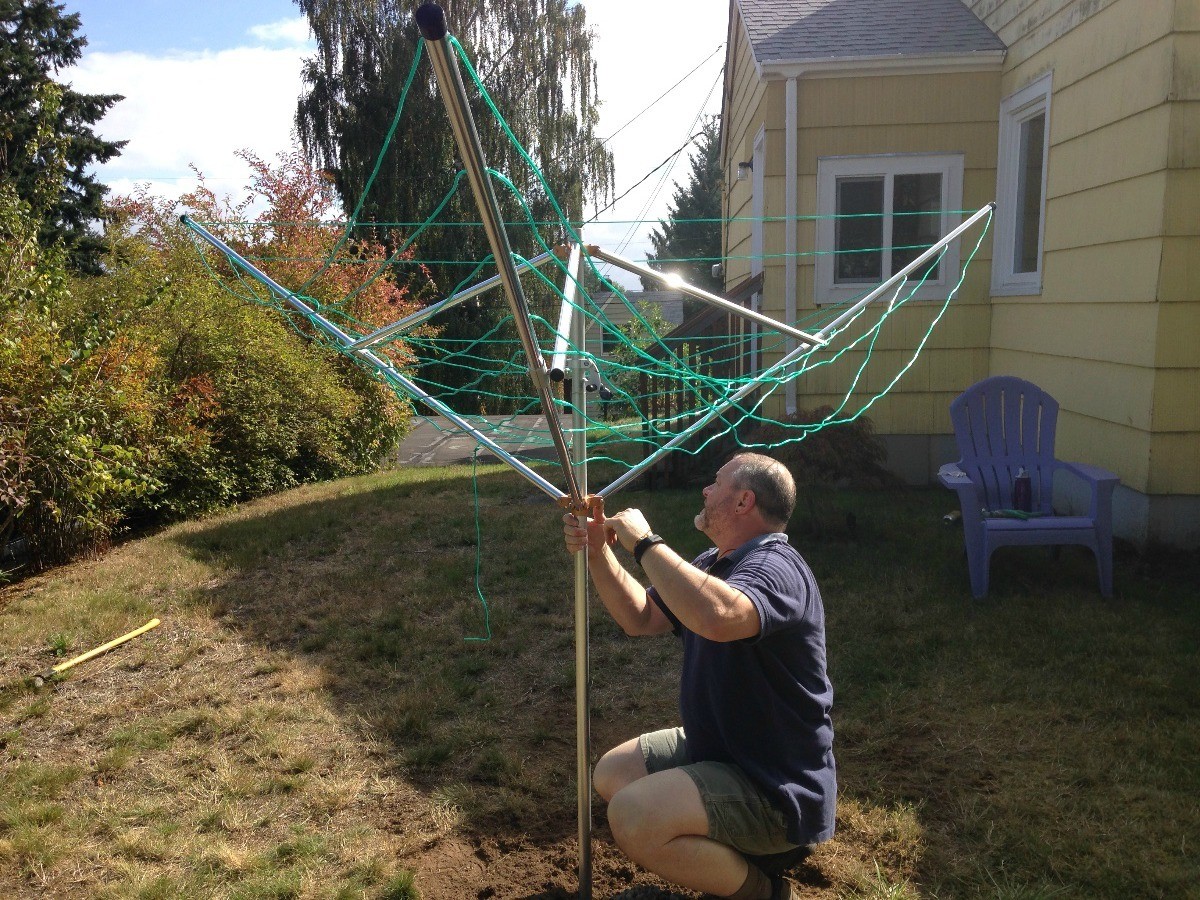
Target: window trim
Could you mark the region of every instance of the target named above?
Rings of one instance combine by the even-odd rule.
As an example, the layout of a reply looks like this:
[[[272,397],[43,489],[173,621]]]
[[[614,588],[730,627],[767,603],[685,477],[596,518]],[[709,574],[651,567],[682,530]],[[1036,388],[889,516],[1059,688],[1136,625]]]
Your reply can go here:
[[[766,133],[764,124],[758,131],[753,142],[752,159],[751,246],[750,275],[756,275],[764,271],[765,225],[764,221],[766,204],[765,191],[765,161]]]
[[[1041,295],[1043,282],[1050,139],[1050,113],[1052,90],[1052,71],[1002,101],[1000,107],[997,166],[997,204],[993,251],[991,294],[1002,296]],[[1019,180],[1021,125],[1040,113],[1045,115],[1042,155],[1042,174],[1036,271],[1029,273],[1015,273],[1016,195]]]
[[[835,257],[831,251],[835,248],[836,183],[838,178],[882,176],[885,180],[885,233],[889,250],[891,241],[891,185],[896,175],[923,174],[941,174],[943,189],[940,234],[947,234],[957,223],[952,218],[952,212],[962,209],[964,158],[963,152],[913,153],[826,157],[819,157],[817,180],[818,218],[816,231],[815,300],[818,305],[850,301],[868,292],[875,285],[857,284],[839,285],[835,283]],[[936,279],[929,279],[914,293],[914,299],[944,299],[960,277],[960,243],[957,239],[948,246]],[[881,281],[891,276],[885,272]]]

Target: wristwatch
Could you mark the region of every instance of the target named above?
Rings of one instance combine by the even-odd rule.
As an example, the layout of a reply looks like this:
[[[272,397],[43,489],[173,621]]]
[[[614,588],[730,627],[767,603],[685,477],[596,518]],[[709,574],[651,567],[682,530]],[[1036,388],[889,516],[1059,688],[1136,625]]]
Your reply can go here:
[[[636,563],[640,566],[643,555],[650,547],[656,544],[664,543],[663,538],[654,533],[650,533],[638,540],[633,549],[633,556]]]

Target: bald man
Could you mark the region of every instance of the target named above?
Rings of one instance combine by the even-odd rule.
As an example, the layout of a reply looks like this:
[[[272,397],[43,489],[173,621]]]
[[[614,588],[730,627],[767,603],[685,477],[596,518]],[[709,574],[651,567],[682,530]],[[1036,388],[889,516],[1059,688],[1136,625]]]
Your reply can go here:
[[[607,518],[600,514],[581,525],[577,516],[563,516],[567,551],[587,553],[592,581],[608,611],[629,636],[673,633],[682,639],[684,654],[679,698],[682,726],[641,735],[608,751],[596,765],[595,790],[608,802],[608,820],[616,842],[633,861],[679,886],[737,900],[787,900],[793,893],[781,875],[763,872],[758,857],[779,857],[831,838],[837,793],[831,716],[832,688],[827,676],[822,598],[811,570],[783,533],[795,505],[796,487],[787,467],[763,455],[742,452],[726,463],[703,493],[703,508],[693,522],[715,545],[688,563],[656,536],[641,511],[631,508]],[[622,564],[613,549],[618,545],[631,553],[652,585],[647,590]]]

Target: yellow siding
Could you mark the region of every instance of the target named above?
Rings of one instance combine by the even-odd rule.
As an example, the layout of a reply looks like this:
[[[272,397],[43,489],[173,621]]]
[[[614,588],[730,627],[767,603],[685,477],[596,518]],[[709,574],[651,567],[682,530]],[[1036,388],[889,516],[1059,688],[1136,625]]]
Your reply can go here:
[[[1192,369],[1164,369],[1157,372],[1155,388],[1155,406],[1153,412],[1154,430],[1160,433],[1168,432],[1183,433],[1200,431],[1200,403],[1196,402],[1200,394],[1200,370]]]
[[[1004,94],[1009,94],[1053,67],[1057,90],[1100,71],[1170,32],[1173,25],[1174,0],[1020,0],[1020,11],[1013,0],[988,13],[984,8],[995,5],[977,1],[967,3],[1000,37],[1009,48],[1005,63]]]
[[[1062,459],[1085,462],[1102,467],[1119,474],[1123,485],[1144,494],[1150,494],[1150,466],[1152,435],[1146,431],[1080,415],[1064,407],[1060,412],[1056,445],[1057,456]]]
[[[906,125],[859,126],[842,128],[817,128],[803,129],[801,174],[816,174],[818,158],[825,157],[861,155],[865,152],[908,153],[964,152],[974,166],[991,172],[994,184],[997,126],[995,120],[977,123],[943,124],[914,123]],[[888,148],[866,150],[862,148]]]
[[[1059,67],[1054,65],[1053,143],[1058,144],[1163,104],[1169,99],[1173,75],[1170,40],[1157,41],[1087,77],[1070,82],[1060,75]],[[1165,136],[1156,133],[1156,142]]]
[[[1011,301],[1006,303],[998,303],[992,318],[991,341],[994,348],[1022,350],[1048,357],[1063,356],[1079,360],[1104,361],[1141,368],[1154,368],[1159,326],[1159,310],[1156,304],[1140,304],[1130,309],[1114,304],[1092,304],[1050,305]],[[1078,327],[1081,321],[1087,321],[1087,328]]]
[[[1200,101],[1200,7],[1200,2],[1177,2],[1177,27],[1191,30],[1175,35],[1168,174],[1163,227],[1163,264],[1159,282],[1160,322],[1154,406],[1154,432],[1151,453],[1151,491],[1160,494],[1200,495],[1200,379]]]
[[[1172,169],[1166,174],[1163,233],[1166,237],[1185,237],[1194,236],[1200,233],[1200,174],[1200,166],[1186,169]]]
[[[1164,103],[1152,108],[1057,143],[1049,171],[1048,193],[1052,197],[1075,193],[1106,184],[1160,171],[1167,166],[1171,150],[1168,139],[1172,108]],[[1051,111],[1057,121],[1057,108]]]
[[[828,156],[923,152],[964,152],[964,208],[975,208],[994,198],[999,102],[1048,72],[1053,72],[1042,289],[1036,296],[989,297],[991,238],[986,239],[961,291],[921,354],[892,394],[868,411],[880,434],[944,434],[949,432],[947,405],[960,390],[987,374],[1015,373],[1042,385],[1060,401],[1059,454],[1116,470],[1124,485],[1150,497],[1176,493],[1200,499],[1200,302],[1200,2],[1196,0],[964,0],[1009,46],[1002,73],[810,78],[798,80],[798,198],[801,217],[816,211],[817,159]],[[759,80],[739,22],[735,29],[738,59],[729,96],[744,99],[731,108],[728,171],[736,160],[749,158],[757,129],[767,125],[767,215],[782,214],[786,109],[782,81]],[[850,408],[857,408],[904,366],[937,305],[923,301],[901,311],[884,331]],[[859,351],[809,371],[799,383],[801,409],[839,401],[863,362]],[[801,318],[814,313],[814,222],[798,222],[797,303]],[[765,261],[765,311],[782,315],[785,263],[776,256]],[[749,216],[749,182],[730,188],[728,208]],[[728,246],[749,254],[749,224],[729,225]],[[783,226],[767,224],[765,253],[783,252]],[[731,263],[727,271],[747,274],[750,266]],[[961,246],[964,262],[975,242],[970,239]]]
[[[1173,168],[1184,168],[1200,166],[1200,101],[1190,98],[1186,101],[1179,101],[1172,104],[1172,118],[1170,131],[1168,165]]]
[[[1047,198],[1045,251],[1048,255],[1059,249],[1112,243],[1125,240],[1161,237],[1166,196],[1167,172],[1163,170],[1133,179],[1102,185],[1094,189],[1064,196]],[[1043,293],[1043,299],[1053,303],[1066,298],[1050,297]],[[1055,166],[1055,156],[1052,151],[1050,165]],[[1147,278],[1152,278],[1152,273],[1145,273]]]
[[[1151,478],[1147,492],[1154,495],[1200,495],[1200,445],[1193,433],[1157,433],[1153,435],[1149,455],[1153,462]]]
[[[1152,304],[1156,298],[1156,279],[1162,259],[1162,242],[1157,236],[1092,246],[1062,248],[1046,255],[1044,262],[1043,292],[1040,297],[1012,299],[1016,302],[1041,304],[1043,297],[1055,297],[1065,308],[1077,303],[1131,303]],[[1122,309],[1115,312],[1117,316],[1136,315],[1136,311]]]
[[[1195,299],[1200,293],[1194,293],[1192,302],[1185,304],[1159,304],[1158,343],[1156,365],[1160,368],[1173,368],[1196,367],[1196,348],[1200,347],[1200,305]],[[1200,397],[1194,395],[1191,400],[1200,409]]]
[[[1169,237],[1163,241],[1161,280],[1159,284],[1159,300],[1164,303],[1195,304],[1200,296],[1200,236],[1193,235],[1186,237]],[[1195,360],[1195,346],[1191,360]],[[1163,335],[1169,340],[1172,335]],[[1200,316],[1194,309],[1192,314]]]
[[[801,128],[822,127],[852,127],[868,122],[874,125],[901,125],[913,122],[938,123],[966,123],[995,120],[999,86],[994,72],[825,79],[802,83],[797,122]]]

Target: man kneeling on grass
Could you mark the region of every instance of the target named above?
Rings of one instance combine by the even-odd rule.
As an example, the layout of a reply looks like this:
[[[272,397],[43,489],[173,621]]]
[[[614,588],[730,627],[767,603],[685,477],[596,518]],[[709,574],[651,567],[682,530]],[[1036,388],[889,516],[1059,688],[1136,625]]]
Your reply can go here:
[[[730,460],[703,491],[704,503],[694,525],[716,544],[688,564],[654,534],[642,512],[630,508],[606,519],[602,513],[582,526],[573,514],[563,517],[567,550],[587,551],[592,582],[609,612],[629,635],[655,635],[672,631],[683,639],[684,650],[680,697],[682,727],[641,735],[608,751],[595,767],[595,789],[608,801],[608,821],[617,843],[632,860],[675,884],[721,897],[755,900],[792,896],[783,876],[766,874],[758,863],[828,839],[833,835],[836,787],[831,717],[832,689],[827,676],[822,598],[810,568],[782,533],[795,505],[795,483],[785,466],[767,457],[744,452]],[[618,542],[642,566],[652,586],[646,590],[618,560],[611,547]]]

